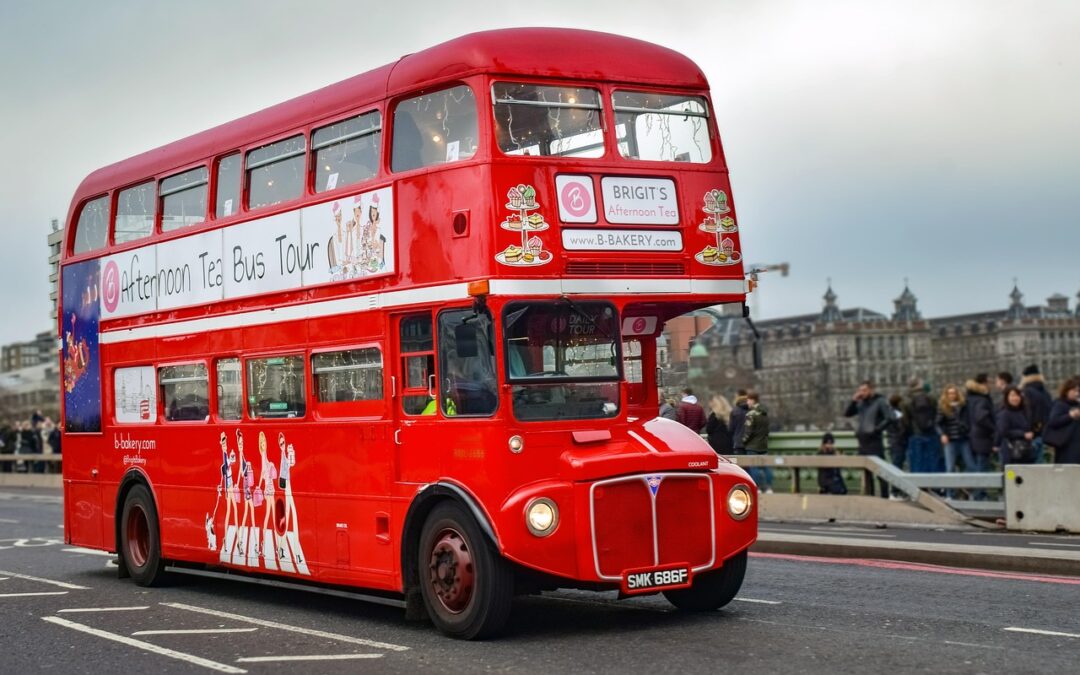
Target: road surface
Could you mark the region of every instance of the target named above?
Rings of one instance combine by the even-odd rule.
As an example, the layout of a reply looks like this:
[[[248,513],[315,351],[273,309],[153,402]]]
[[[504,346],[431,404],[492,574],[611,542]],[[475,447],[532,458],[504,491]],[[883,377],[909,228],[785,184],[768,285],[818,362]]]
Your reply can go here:
[[[3,672],[83,672],[270,673],[298,667],[310,672],[458,673],[495,671],[561,673],[654,672],[836,673],[939,671],[955,673],[1014,672],[1075,672],[1080,653],[1080,580],[869,561],[828,561],[789,556],[753,556],[741,596],[725,610],[705,615],[678,614],[660,596],[617,602],[608,594],[561,592],[519,601],[503,638],[478,644],[443,638],[429,624],[405,622],[402,611],[348,599],[188,576],[165,588],[144,589],[117,577],[111,556],[72,548],[62,543],[62,507],[58,491],[0,489],[0,650]]]

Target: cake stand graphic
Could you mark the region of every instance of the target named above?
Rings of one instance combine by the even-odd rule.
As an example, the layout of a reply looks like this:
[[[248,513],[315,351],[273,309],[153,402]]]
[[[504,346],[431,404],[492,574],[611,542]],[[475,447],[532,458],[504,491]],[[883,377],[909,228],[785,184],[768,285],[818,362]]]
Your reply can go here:
[[[715,245],[708,245],[701,251],[695,254],[695,259],[702,264],[713,266],[725,266],[737,264],[741,261],[741,253],[735,249],[734,240],[723,235],[737,232],[738,228],[734,218],[724,215],[731,211],[726,193],[722,190],[714,189],[705,193],[702,211],[706,214],[706,218],[698,226],[698,230],[715,235]]]
[[[508,247],[495,255],[496,261],[503,265],[526,267],[546,264],[554,258],[551,252],[543,250],[543,241],[535,234],[549,229],[549,225],[540,213],[533,213],[541,207],[535,200],[535,190],[530,185],[519,185],[508,190],[508,203],[504,206],[512,212],[507,218],[500,223],[500,229],[521,233],[521,243],[520,247],[515,244]]]

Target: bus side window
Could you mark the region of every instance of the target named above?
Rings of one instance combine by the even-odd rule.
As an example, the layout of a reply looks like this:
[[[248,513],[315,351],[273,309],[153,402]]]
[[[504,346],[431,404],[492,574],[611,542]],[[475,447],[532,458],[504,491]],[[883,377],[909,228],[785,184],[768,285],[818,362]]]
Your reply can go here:
[[[395,172],[469,159],[476,154],[479,134],[475,96],[468,86],[461,85],[402,101],[396,106],[393,116],[394,122],[391,167]]]
[[[118,244],[137,240],[150,236],[153,232],[156,207],[155,184],[152,180],[136,186],[120,191],[117,202],[116,218],[114,228],[114,243]]]
[[[240,191],[241,185],[240,156],[238,152],[218,159],[215,184],[215,218],[224,218],[237,214],[240,210]]]
[[[491,316],[486,310],[479,314],[470,309],[448,310],[439,314],[439,370],[441,374],[440,397],[442,412],[447,416],[470,415],[493,415],[498,405],[497,381]]]
[[[426,313],[401,319],[399,326],[402,384],[402,411],[408,415],[432,415],[436,412],[434,394],[435,358],[431,315]]]
[[[383,369],[382,353],[379,347],[372,346],[341,351],[316,353],[311,356],[315,396],[320,413],[327,415],[380,415],[384,412]]]
[[[252,209],[268,206],[295,199],[303,195],[306,172],[306,163],[305,159],[306,143],[305,135],[298,135],[253,150],[247,153],[246,165],[248,190],[248,207]]]
[[[234,358],[224,358],[216,360],[216,374],[217,417],[223,420],[235,421],[241,419],[241,410],[242,396],[240,359]]]
[[[336,189],[374,177],[377,172],[379,158],[381,131],[381,117],[378,110],[367,113],[314,130],[312,137],[312,145],[315,169],[315,193]]]
[[[254,418],[296,418],[304,416],[306,411],[304,359],[301,355],[252,359],[247,361],[247,390],[249,415]]]
[[[106,195],[85,203],[82,208],[76,227],[73,246],[73,253],[77,254],[106,247],[110,214],[109,197]]]
[[[118,424],[152,424],[156,421],[157,409],[157,389],[155,381],[155,370],[153,366],[119,367],[114,372],[114,415]]]
[[[632,404],[644,403],[645,397],[644,379],[641,341],[636,339],[623,341],[623,370],[624,378],[627,384],[627,403]]]
[[[209,385],[206,365],[201,363],[159,367],[158,371],[158,380],[160,387],[165,421],[203,421],[208,419],[209,411]]]

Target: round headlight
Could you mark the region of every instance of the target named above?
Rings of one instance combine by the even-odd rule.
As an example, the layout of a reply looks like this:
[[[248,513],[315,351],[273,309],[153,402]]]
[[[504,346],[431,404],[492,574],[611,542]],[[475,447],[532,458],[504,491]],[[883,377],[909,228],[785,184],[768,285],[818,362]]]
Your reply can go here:
[[[733,487],[728,495],[727,502],[727,506],[730,516],[737,520],[743,519],[750,513],[752,506],[752,498],[749,489],[744,485],[739,484]]]
[[[558,521],[558,510],[556,504],[548,498],[538,498],[531,501],[527,506],[525,512],[526,525],[532,534],[539,537],[550,535],[556,528]]]

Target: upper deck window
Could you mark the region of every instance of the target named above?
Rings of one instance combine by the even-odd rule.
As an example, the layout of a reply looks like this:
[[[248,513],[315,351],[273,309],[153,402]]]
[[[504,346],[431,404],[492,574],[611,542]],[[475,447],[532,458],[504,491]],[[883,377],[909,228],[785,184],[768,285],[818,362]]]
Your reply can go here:
[[[474,156],[477,150],[479,132],[475,96],[469,87],[462,85],[401,101],[394,110],[393,123],[392,170],[398,172],[468,159]]]
[[[604,154],[600,93],[596,89],[498,82],[492,85],[494,112],[498,145],[506,155],[521,155],[599,157]]]
[[[231,216],[240,211],[239,204],[241,185],[241,163],[239,153],[233,153],[218,160],[216,174],[215,197],[215,218],[223,218]]]
[[[162,231],[166,232],[201,223],[205,220],[207,200],[208,174],[206,167],[199,167],[192,170],[166,178],[161,182],[160,195],[162,214]]]
[[[248,205],[251,209],[272,205],[300,197],[304,190],[306,141],[302,134],[252,150],[247,154],[246,165],[249,190]]]
[[[361,115],[313,131],[312,148],[315,154],[315,192],[321,192],[352,184],[374,177],[378,169],[381,135],[381,115],[377,110]]]
[[[704,163],[711,161],[712,155],[708,126],[708,108],[706,100],[700,96],[661,94],[647,92],[615,91],[613,96],[618,146],[622,157],[641,160]]]
[[[103,196],[86,203],[83,206],[76,226],[73,247],[73,252],[77,254],[104,248],[107,242],[110,206],[108,196]]]
[[[114,236],[114,243],[118,244],[137,240],[150,236],[153,232],[155,217],[155,185],[153,181],[149,181],[121,191],[118,197]]]

